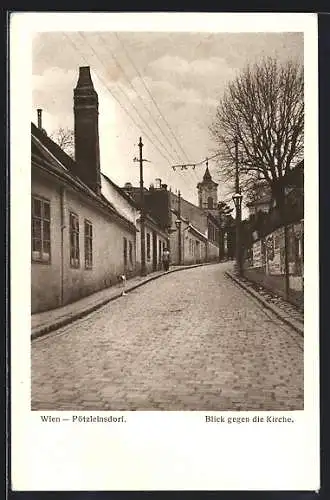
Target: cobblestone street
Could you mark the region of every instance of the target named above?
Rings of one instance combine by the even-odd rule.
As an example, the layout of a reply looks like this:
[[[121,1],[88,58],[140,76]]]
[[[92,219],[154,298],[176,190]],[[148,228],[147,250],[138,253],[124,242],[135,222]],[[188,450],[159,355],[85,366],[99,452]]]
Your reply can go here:
[[[303,338],[263,308],[258,302],[224,275],[230,264],[215,264],[166,275],[102,307],[84,318],[32,342],[32,410],[39,410],[239,410],[303,410]]]

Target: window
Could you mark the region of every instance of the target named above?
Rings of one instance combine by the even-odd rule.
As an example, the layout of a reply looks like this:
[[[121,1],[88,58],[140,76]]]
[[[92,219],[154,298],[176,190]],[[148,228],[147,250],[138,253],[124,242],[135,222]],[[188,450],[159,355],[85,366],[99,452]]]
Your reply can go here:
[[[209,209],[213,209],[213,199],[212,197],[208,197],[207,200],[207,208]]]
[[[80,264],[79,245],[79,220],[77,215],[71,212],[70,215],[70,263],[71,267],[79,268]]]
[[[91,269],[93,264],[92,253],[93,255],[93,228],[91,223],[87,220],[85,220],[84,227],[84,235],[85,257],[85,268],[87,269]]]
[[[32,260],[46,263],[50,263],[50,203],[48,200],[32,197]]]
[[[123,241],[123,254],[124,262],[124,266],[127,266],[127,240],[124,236]]]
[[[133,264],[133,245],[132,241],[129,241],[129,261],[132,266]]]
[[[150,260],[151,256],[149,255],[151,255],[150,248],[150,233],[147,233],[147,240],[146,238],[147,244],[147,251],[146,249],[147,256],[147,260]]]

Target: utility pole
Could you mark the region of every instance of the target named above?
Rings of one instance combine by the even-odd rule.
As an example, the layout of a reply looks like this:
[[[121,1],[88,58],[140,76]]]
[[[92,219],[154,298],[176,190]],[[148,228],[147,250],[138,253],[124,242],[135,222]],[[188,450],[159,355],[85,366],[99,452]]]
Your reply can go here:
[[[181,193],[179,189],[178,196],[178,222],[179,220],[178,227],[178,264],[181,265],[182,261],[182,251],[181,242],[182,244],[181,237]]]
[[[238,158],[238,139],[236,135],[235,140],[235,192],[234,201],[236,209],[236,259],[237,271],[240,276],[242,273],[242,262],[241,241],[241,237],[240,233],[241,227],[241,205],[242,197],[240,191],[239,181]]]
[[[240,193],[239,181],[238,162],[238,139],[236,135],[235,140],[235,191],[236,193]]]
[[[287,218],[287,214],[285,194],[282,197],[282,201],[280,209],[281,209],[282,220],[284,223],[284,253],[285,287],[285,298],[288,302],[289,297],[290,281],[289,266],[288,249],[289,243]]]
[[[140,219],[141,241],[141,276],[146,276],[146,265],[145,244],[145,210],[144,195],[143,172],[143,161],[142,150],[143,146],[142,139],[140,136],[139,145],[139,149],[140,179]]]
[[[225,215],[221,206],[221,204],[219,201],[218,206],[218,218],[219,222],[218,227],[218,242],[219,246],[218,261],[221,262],[223,258],[224,248],[224,233],[223,229],[224,223],[224,219]]]

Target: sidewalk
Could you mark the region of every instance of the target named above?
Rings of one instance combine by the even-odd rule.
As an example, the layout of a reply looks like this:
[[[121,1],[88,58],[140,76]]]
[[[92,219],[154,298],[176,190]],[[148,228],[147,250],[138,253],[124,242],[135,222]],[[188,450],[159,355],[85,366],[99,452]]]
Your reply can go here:
[[[95,293],[62,307],[39,313],[33,314],[31,318],[31,338],[34,339],[57,329],[85,316],[111,301],[121,297],[123,289],[121,283]],[[160,271],[155,272],[143,277],[137,276],[127,281],[125,289],[126,293],[132,291],[146,283],[156,279],[164,275],[183,270],[205,265],[214,264],[210,263],[197,264],[186,266],[172,266],[168,272]]]
[[[292,305],[280,297],[272,294],[260,286],[257,292],[256,286],[252,284],[244,277],[238,277],[231,272],[227,271],[226,275],[242,288],[256,299],[266,308],[270,310],[281,320],[303,336],[304,334],[304,317],[302,312]]]

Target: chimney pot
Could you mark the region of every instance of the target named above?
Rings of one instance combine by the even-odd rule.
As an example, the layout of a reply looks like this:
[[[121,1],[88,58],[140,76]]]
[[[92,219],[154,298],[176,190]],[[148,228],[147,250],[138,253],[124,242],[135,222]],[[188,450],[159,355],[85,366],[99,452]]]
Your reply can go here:
[[[79,67],[79,75],[77,83],[77,87],[85,87],[85,86],[94,88],[91,76],[90,70],[90,66],[81,66],[83,67]]]

